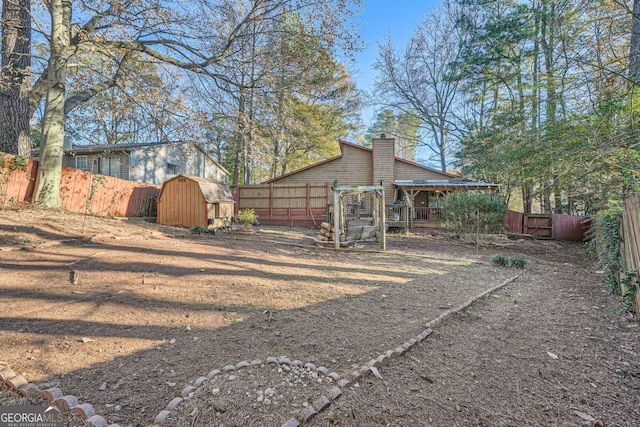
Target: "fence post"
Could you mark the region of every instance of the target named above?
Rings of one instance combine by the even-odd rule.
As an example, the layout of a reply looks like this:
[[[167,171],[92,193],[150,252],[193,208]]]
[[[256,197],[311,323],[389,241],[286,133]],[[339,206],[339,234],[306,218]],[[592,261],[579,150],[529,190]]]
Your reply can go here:
[[[268,219],[272,219],[273,217],[273,184],[272,182],[269,186],[269,206],[270,214],[269,212],[270,218]]]
[[[237,214],[239,210],[240,200],[240,185],[237,185],[235,190],[236,194],[235,201],[236,199],[236,203],[234,205],[234,215],[236,215]]]
[[[306,220],[309,220],[309,212],[311,207],[310,202],[310,191],[311,193],[310,187],[310,183],[307,183],[306,186],[306,207],[305,211],[306,213],[306,217],[305,215]]]

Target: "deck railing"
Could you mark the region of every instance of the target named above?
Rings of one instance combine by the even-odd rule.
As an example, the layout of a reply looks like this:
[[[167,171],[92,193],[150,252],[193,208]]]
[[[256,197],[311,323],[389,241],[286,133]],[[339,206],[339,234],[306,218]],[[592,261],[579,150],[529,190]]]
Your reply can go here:
[[[414,217],[414,221],[442,221],[442,208],[422,207],[416,207],[414,210],[415,214]]]
[[[386,223],[391,227],[405,227],[408,225],[406,223],[407,215],[406,215],[408,207],[405,205],[387,205],[385,211]]]

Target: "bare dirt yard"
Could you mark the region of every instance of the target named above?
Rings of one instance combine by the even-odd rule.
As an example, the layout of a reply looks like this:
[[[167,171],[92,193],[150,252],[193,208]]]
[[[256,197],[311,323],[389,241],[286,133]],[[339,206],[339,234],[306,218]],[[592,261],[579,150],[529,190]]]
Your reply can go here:
[[[137,221],[102,218],[24,208],[0,210],[0,368],[7,366],[43,390],[54,387],[91,405],[110,425],[147,426],[162,422],[168,426],[281,426],[296,417],[301,424],[315,426],[640,426],[640,328],[602,284],[602,275],[590,270],[582,244],[493,238],[477,248],[440,232],[390,236],[385,253],[372,244],[340,251],[313,246],[313,231],[260,227],[253,231],[195,235],[186,230]],[[425,331],[429,321],[516,276],[513,280],[442,321],[424,340],[403,351],[402,345]],[[0,404],[43,403],[37,396],[24,397],[0,382]],[[500,268],[490,260],[496,253],[528,259],[526,269]],[[352,384],[352,374],[385,353],[375,369]],[[67,426],[93,425],[79,416],[68,415]]]

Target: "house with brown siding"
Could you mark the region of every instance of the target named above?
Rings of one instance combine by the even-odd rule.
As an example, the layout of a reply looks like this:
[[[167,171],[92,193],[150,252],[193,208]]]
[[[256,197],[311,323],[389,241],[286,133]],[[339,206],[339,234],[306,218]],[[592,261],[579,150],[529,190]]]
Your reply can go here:
[[[449,192],[476,189],[487,191],[497,191],[499,185],[481,182],[475,182],[414,162],[395,157],[395,139],[383,136],[373,140],[370,148],[339,140],[340,155],[269,180],[263,183],[273,185],[335,185],[368,186],[382,184],[385,189],[385,203],[387,207],[387,219],[390,226],[438,226],[441,218],[440,199]],[[370,202],[356,197],[351,203],[350,211],[346,214],[356,217],[366,216],[370,210]],[[328,197],[327,204],[331,203],[332,198]]]

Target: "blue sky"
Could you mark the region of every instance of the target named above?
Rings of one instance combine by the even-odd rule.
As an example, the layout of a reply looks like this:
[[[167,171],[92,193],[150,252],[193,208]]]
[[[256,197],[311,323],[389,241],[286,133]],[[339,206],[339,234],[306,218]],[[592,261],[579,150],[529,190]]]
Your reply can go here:
[[[358,19],[361,38],[365,44],[365,49],[360,53],[356,55],[356,62],[352,70],[354,80],[360,90],[368,91],[372,89],[375,73],[373,65],[378,55],[378,44],[383,42],[389,34],[397,48],[403,48],[423,18],[429,10],[441,4],[441,0],[363,0],[362,13]],[[374,108],[366,108],[361,115],[364,125],[368,127],[374,114]]]

